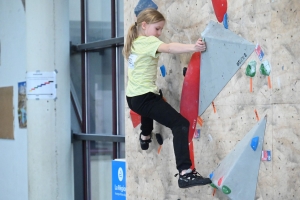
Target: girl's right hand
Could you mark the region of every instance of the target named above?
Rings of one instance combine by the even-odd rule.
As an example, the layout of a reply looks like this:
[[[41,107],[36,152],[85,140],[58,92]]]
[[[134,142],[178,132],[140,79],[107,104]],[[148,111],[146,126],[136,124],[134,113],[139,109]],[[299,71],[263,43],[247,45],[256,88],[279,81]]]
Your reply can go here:
[[[202,52],[206,50],[206,43],[200,38],[196,41],[195,46],[196,51]]]

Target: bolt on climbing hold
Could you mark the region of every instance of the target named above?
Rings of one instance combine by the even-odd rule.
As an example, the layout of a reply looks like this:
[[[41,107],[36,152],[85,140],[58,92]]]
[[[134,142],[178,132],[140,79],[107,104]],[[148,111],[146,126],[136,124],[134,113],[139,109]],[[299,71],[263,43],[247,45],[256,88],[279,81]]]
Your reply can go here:
[[[271,71],[271,68],[268,61],[263,61],[261,65],[260,66],[260,72],[262,75],[269,76]]]
[[[223,177],[221,177],[218,181],[218,186],[220,186],[221,185],[223,181]]]
[[[225,195],[226,194],[230,194],[231,193],[231,189],[225,185],[222,187],[222,190]]]
[[[155,133],[156,139],[158,143],[158,144],[162,145],[163,144],[163,140],[161,134],[160,133],[156,133],[156,135]]]
[[[184,67],[183,70],[183,76],[185,76],[187,71],[187,67]]]
[[[259,141],[259,137],[258,136],[253,138],[252,137],[251,144],[251,148],[255,151],[256,151]]]
[[[152,8],[156,10],[158,9],[158,6],[151,0],[140,0],[136,6],[134,10],[135,15],[138,16],[138,14],[142,11],[147,8]]]
[[[223,25],[225,29],[228,29],[228,16],[226,12],[224,15],[223,21]]]
[[[209,175],[209,176],[211,180],[214,176],[214,173],[213,172]]]
[[[245,74],[250,77],[250,92],[254,91],[253,90],[253,86],[252,86],[253,84],[252,77],[254,77],[256,73],[256,61],[252,60],[254,61],[250,61],[247,66],[246,69]]]
[[[254,77],[256,73],[256,63],[257,65],[256,61],[252,60],[254,61],[250,61],[247,66],[245,73],[247,76]]]
[[[210,183],[211,187],[218,189],[216,185],[212,183],[211,184]]]
[[[166,74],[166,70],[164,65],[163,64],[160,68],[161,74],[164,78]]]
[[[268,80],[268,87],[270,88],[272,87],[271,80],[270,75],[269,77],[271,70],[271,69],[270,65],[268,61],[263,61],[260,67],[260,73],[263,75],[267,76]]]

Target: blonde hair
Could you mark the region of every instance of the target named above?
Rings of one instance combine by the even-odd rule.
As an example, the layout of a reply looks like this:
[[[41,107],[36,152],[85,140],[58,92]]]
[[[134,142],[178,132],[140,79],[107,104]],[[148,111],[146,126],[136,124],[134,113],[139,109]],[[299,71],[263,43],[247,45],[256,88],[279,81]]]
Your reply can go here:
[[[165,21],[165,19],[163,15],[158,11],[152,8],[150,8],[143,10],[137,17],[137,22],[136,20],[135,24],[131,25],[128,31],[126,39],[123,50],[123,54],[126,59],[128,59],[131,52],[131,49],[133,41],[137,38],[139,34],[138,32],[142,23],[142,22],[146,22],[147,24],[151,24],[156,23],[161,21]]]

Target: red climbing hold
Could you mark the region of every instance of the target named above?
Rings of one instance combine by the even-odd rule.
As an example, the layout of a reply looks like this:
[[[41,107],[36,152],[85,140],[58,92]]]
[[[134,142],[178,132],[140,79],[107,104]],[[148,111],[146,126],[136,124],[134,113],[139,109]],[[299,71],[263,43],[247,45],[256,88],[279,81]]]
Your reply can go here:
[[[189,149],[190,157],[192,164],[193,165],[189,168],[194,169],[195,167],[194,156],[194,152],[193,139],[189,144]]]
[[[224,16],[227,11],[227,0],[212,0],[212,2],[215,13],[216,16],[218,21],[221,23],[223,20]]]
[[[141,116],[133,111],[131,110],[130,109],[130,114],[132,122],[134,128],[140,124],[141,122]]]

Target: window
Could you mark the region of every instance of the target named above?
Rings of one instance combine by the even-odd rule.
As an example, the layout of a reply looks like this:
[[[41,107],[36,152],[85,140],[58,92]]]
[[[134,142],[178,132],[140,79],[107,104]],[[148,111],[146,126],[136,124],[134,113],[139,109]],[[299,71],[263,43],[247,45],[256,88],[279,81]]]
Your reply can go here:
[[[70,9],[70,26],[71,52],[71,79],[72,121],[74,160],[75,199],[96,200],[111,199],[111,161],[116,158],[125,158],[125,124],[124,113],[125,109],[124,74],[124,60],[122,54],[121,55],[124,38],[123,0],[100,1],[98,0],[82,0],[80,1],[69,1]]]

